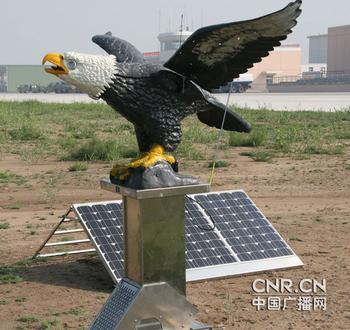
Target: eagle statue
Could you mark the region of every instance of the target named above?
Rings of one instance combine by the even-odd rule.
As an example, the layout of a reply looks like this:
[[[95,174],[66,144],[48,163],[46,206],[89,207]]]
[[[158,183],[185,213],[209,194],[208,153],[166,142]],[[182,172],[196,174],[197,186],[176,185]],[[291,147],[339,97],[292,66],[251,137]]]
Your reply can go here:
[[[118,38],[109,33],[94,36],[91,40],[105,50],[108,55],[94,55],[72,52],[47,54],[42,61],[43,65],[49,63],[45,71],[76,87],[94,99],[102,99],[134,125],[137,141],[141,154],[124,168],[113,168],[110,174],[122,180],[128,177],[130,169],[141,168],[145,169],[160,161],[165,161],[172,165],[177,162],[173,156],[165,152],[174,152],[181,141],[181,121],[187,116],[195,114],[201,122],[209,126],[229,131],[248,132],[252,129],[250,124],[217,100],[208,92],[233,80],[264,58],[287,37],[301,12],[302,0],[298,0],[291,3],[281,10],[256,19],[203,27],[196,31],[188,38],[168,61],[162,65],[149,63],[144,60],[143,54],[127,41]]]

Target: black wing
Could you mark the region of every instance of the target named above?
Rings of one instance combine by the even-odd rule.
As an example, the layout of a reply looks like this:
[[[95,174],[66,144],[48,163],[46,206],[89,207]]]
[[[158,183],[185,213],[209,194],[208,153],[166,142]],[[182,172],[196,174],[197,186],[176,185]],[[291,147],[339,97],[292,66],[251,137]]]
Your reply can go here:
[[[302,0],[297,0],[278,12],[252,20],[216,25],[202,28],[193,33],[184,43],[180,49],[164,64],[164,66],[183,75],[192,80],[203,88],[208,89],[213,89],[225,84],[245,72],[256,63],[261,61],[262,58],[267,56],[273,48],[280,45],[280,41],[284,40],[296,24],[296,19],[300,15]]]
[[[98,45],[103,49],[109,54],[116,56],[117,62],[122,63],[139,63],[144,62],[144,58],[142,53],[134,46],[128,42],[117,37],[113,36],[111,32],[107,32],[106,34],[102,35],[97,35],[92,38],[92,41]]]
[[[202,96],[208,102],[209,109],[198,113],[197,114],[198,119],[203,123],[211,127],[215,127],[219,129],[223,128],[224,130],[231,131],[244,132],[249,133],[251,130],[251,125],[239,115],[228,108],[223,104],[217,100],[214,96],[205,90],[201,89]]]

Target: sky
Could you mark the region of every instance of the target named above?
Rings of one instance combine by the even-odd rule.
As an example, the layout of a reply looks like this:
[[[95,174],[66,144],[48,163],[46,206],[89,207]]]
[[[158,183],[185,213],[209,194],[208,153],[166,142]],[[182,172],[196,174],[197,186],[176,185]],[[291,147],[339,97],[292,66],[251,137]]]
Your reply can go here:
[[[283,8],[291,0],[185,0],[174,1],[166,0],[135,0],[131,1],[105,0],[63,0],[52,2],[48,0],[0,0],[0,64],[40,64],[44,55],[49,52],[59,52],[72,51],[99,54],[104,52],[91,42],[91,36],[109,31],[115,35],[132,43],[143,52],[159,50],[158,33],[179,29],[181,14],[184,14],[184,20],[186,25],[195,30],[203,26],[255,18]],[[293,43],[300,43],[303,50],[303,64],[308,62],[308,35],[325,34],[330,26],[346,25],[350,24],[350,0],[342,0],[324,1],[318,0],[303,0],[303,12],[296,27],[286,42]]]

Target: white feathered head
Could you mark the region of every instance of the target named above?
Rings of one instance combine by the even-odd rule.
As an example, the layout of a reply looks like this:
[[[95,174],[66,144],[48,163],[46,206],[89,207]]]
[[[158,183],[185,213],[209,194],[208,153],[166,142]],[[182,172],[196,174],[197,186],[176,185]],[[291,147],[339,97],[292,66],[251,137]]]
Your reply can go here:
[[[91,98],[98,99],[105,89],[109,87],[117,70],[116,66],[117,64],[116,59],[114,55],[94,55],[71,52],[61,54],[53,53],[47,54],[43,59],[42,64],[44,65],[48,62],[53,65],[49,67],[45,67],[45,71],[55,75],[66,82],[77,87],[82,92],[87,93]]]

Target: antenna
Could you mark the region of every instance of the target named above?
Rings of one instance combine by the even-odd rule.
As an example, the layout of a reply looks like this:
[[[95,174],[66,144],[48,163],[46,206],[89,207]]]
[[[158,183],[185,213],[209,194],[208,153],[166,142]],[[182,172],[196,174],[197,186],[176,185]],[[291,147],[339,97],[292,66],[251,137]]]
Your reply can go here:
[[[179,42],[180,48],[182,44],[182,40],[183,26],[183,20],[184,16],[185,15],[181,14],[181,18],[180,31],[180,38]]]
[[[162,14],[160,9],[159,8],[158,17],[158,33],[161,33],[161,18]]]

